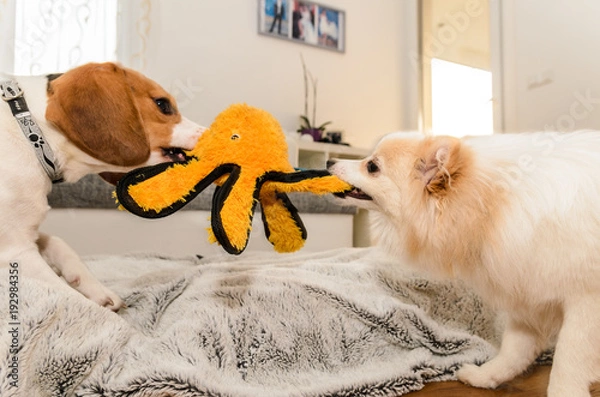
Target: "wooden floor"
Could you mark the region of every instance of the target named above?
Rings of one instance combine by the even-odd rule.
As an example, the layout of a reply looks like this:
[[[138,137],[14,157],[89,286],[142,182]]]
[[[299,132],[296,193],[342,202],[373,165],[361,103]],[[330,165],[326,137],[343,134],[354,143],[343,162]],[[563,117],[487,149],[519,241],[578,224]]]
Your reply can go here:
[[[539,367],[534,367],[530,372],[495,390],[486,390],[469,387],[459,382],[447,382],[431,383],[426,386],[422,390],[406,394],[407,397],[545,397],[549,374],[551,366],[541,366]],[[592,397],[600,397],[600,384],[596,384],[591,387]]]

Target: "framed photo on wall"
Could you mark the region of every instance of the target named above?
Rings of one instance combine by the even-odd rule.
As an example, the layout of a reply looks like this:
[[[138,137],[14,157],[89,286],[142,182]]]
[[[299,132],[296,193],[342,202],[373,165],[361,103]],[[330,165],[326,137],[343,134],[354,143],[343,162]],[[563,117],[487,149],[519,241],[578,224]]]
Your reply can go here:
[[[262,34],[330,50],[341,52],[345,52],[345,12],[316,2],[300,0],[259,0],[258,32]]]

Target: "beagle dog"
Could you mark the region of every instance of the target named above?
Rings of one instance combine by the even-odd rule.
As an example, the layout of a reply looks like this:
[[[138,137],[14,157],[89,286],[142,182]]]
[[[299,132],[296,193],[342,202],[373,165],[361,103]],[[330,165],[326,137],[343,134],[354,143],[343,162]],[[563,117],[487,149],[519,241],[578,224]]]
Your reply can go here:
[[[74,289],[99,304],[116,311],[123,305],[121,299],[103,285],[93,276],[74,251],[60,238],[39,233],[38,229],[49,209],[47,198],[54,180],[73,182],[90,173],[97,173],[114,184],[118,176],[132,169],[163,162],[184,160],[183,150],[193,149],[204,128],[183,117],[179,112],[174,98],[156,83],[136,71],[111,63],[91,63],[73,69],[63,74],[41,77],[14,77],[0,74],[0,94],[6,103],[0,103],[0,267],[13,267],[21,275],[34,277],[70,290]]]

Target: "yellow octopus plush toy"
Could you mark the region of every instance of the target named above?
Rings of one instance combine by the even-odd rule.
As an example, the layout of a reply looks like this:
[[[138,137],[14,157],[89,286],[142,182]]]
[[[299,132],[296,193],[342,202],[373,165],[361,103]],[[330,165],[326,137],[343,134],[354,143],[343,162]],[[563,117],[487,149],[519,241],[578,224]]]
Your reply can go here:
[[[217,185],[212,199],[210,241],[217,241],[230,254],[240,254],[247,246],[256,204],[260,202],[263,222],[267,238],[278,252],[294,252],[303,246],[307,236],[306,230],[295,207],[286,194],[292,192],[311,192],[316,194],[339,193],[351,190],[351,186],[324,170],[296,171],[289,162],[285,136],[277,120],[266,111],[243,104],[237,104],[229,107],[218,115],[208,130],[201,135],[194,149],[186,153],[187,161],[179,163],[165,163],[133,170],[120,180],[117,186],[116,195],[120,204],[131,213],[147,218],[159,218],[172,214],[180,209],[212,183]]]

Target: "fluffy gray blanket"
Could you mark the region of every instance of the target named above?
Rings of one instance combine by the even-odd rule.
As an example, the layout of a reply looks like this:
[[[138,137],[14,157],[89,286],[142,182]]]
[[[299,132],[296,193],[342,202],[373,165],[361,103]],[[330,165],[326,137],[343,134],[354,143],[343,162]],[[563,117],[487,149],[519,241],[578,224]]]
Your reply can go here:
[[[76,294],[60,293],[37,281],[19,277],[16,284],[4,271],[0,283],[1,311],[0,396],[46,396],[232,396],[398,396],[422,388],[426,382],[454,379],[455,370],[464,362],[484,363],[495,351],[491,342],[496,342],[496,317],[472,293],[458,285],[428,281],[399,269],[398,264],[383,257],[373,249],[348,249],[312,254],[246,253],[240,257],[174,258],[145,255],[90,257],[86,261],[98,277],[124,298],[127,308],[116,314],[99,307]],[[18,306],[10,306],[18,297]]]

